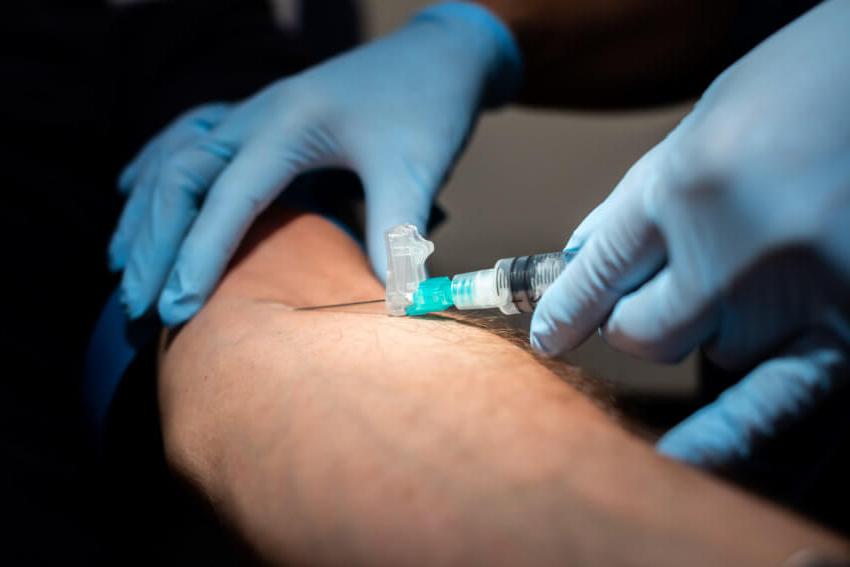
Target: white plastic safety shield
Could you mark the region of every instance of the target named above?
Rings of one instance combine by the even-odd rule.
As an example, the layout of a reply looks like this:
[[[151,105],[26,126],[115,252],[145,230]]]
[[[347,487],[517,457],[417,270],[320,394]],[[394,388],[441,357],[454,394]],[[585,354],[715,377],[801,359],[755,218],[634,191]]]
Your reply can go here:
[[[410,224],[395,225],[385,233],[385,239],[387,254],[386,307],[388,314],[395,316],[405,316],[406,308],[412,304],[412,298],[420,283],[426,279],[425,262],[434,250],[434,244],[422,236],[414,225]]]

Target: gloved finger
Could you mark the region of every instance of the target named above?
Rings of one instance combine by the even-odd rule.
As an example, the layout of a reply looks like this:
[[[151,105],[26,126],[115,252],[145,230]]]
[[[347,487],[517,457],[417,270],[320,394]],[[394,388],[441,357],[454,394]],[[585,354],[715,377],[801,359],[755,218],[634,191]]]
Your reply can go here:
[[[705,298],[697,296],[700,292],[693,284],[685,283],[673,267],[667,267],[638,289],[618,302],[602,330],[602,336],[609,345],[621,351],[643,359],[661,362],[676,362],[708,339],[716,327],[719,315],[716,305]]]
[[[117,185],[120,193],[125,195],[129,193],[137,183],[144,172],[148,163],[157,153],[165,132],[163,131],[149,140],[129,163],[124,168],[119,176]]]
[[[176,119],[148,141],[124,169],[120,173],[118,181],[118,189],[123,194],[129,193],[143,174],[150,162],[155,159],[165,151],[175,151],[189,140],[172,140],[177,132],[186,130],[185,134],[192,138],[196,139],[206,134],[218,125],[227,115],[230,111],[231,105],[226,103],[211,103],[192,110]]]
[[[214,104],[202,107],[182,118],[180,124],[171,127],[156,139],[156,143],[142,152],[146,154],[135,161],[141,169],[127,176],[136,184],[123,210],[116,230],[109,245],[109,266],[112,271],[124,270],[131,245],[143,220],[148,213],[152,192],[165,154],[175,153],[184,147],[197,143],[213,129],[229,110],[230,106],[225,104]]]
[[[725,391],[716,401],[700,410],[678,425],[660,439],[656,448],[663,454],[698,466],[710,468],[721,467],[749,457],[759,444],[773,437],[789,424],[810,412],[830,393],[850,380],[850,366],[845,345],[832,335],[822,332],[796,340],[784,355],[762,363],[737,384]]]
[[[151,195],[164,159],[184,148],[200,142],[227,115],[231,105],[220,103],[207,105],[194,110],[179,119],[161,135],[157,137],[154,145],[142,152],[146,155],[136,160],[141,170],[128,175],[137,186],[128,199],[109,247],[109,257],[110,269],[117,271],[124,268],[131,244],[149,208]]]
[[[139,317],[149,309],[160,293],[164,281],[172,265],[181,241],[195,219],[201,201],[213,181],[225,167],[233,155],[233,149],[210,136],[180,151],[166,160],[158,174],[156,183],[145,211],[145,216],[133,240],[121,284],[123,298],[131,318]]]
[[[111,239],[108,250],[109,268],[113,271],[119,271],[125,268],[127,260],[131,247],[139,228],[143,221],[149,208],[151,197],[156,180],[156,172],[158,168],[152,167],[146,169],[143,176],[137,183],[122,211],[119,221]]]
[[[648,215],[643,203],[644,184],[653,182],[651,177],[637,175],[623,179],[624,185],[617,190],[623,193],[605,214],[605,224],[597,227],[578,253],[543,296],[536,309],[531,323],[531,342],[535,348],[549,355],[553,355],[575,348],[589,336],[607,317],[614,304],[624,295],[651,276],[663,263],[666,255],[663,241],[653,221]]]
[[[209,103],[191,111],[183,118],[192,125],[197,133],[204,134],[210,132],[220,124],[230,113],[232,109],[232,104],[228,103]]]
[[[201,210],[179,249],[158,302],[158,310],[164,323],[170,326],[185,322],[197,312],[212,292],[244,235],[254,220],[295,176],[303,170],[299,155],[287,160],[290,153],[271,142],[256,138],[244,147],[213,184]],[[175,239],[175,250],[179,241]]]
[[[385,232],[392,227],[399,224],[414,224],[422,234],[426,234],[431,209],[439,180],[415,180],[404,167],[386,164],[381,168],[363,172],[366,196],[366,247],[375,275],[385,283],[387,266]]]

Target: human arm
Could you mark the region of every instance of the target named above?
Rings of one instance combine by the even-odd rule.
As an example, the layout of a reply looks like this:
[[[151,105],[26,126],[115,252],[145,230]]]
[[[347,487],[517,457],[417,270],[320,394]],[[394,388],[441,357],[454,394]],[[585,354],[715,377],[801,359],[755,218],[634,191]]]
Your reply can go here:
[[[649,445],[629,434],[567,382],[580,380],[574,368],[564,371],[565,381],[523,348],[480,326],[446,318],[390,318],[378,308],[301,312],[290,308],[378,297],[384,293],[358,247],[333,224],[312,215],[293,216],[273,211],[251,230],[240,256],[204,309],[178,332],[166,336],[161,353],[159,383],[161,416],[167,455],[175,469],[190,480],[263,558],[273,562],[321,564],[459,563],[464,564],[778,564],[800,548],[841,549],[844,543],[794,517],[723,484],[658,456]]]

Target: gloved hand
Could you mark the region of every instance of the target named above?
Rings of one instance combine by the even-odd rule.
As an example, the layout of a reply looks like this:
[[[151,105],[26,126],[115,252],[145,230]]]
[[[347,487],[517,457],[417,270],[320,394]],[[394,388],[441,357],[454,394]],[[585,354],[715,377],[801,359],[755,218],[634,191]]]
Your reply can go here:
[[[532,324],[532,343],[550,355],[574,348],[599,327],[607,343],[630,354],[654,360],[675,361],[702,344],[709,358],[725,369],[745,369],[762,362],[745,380],[662,440],[660,448],[668,454],[705,465],[745,457],[755,444],[775,433],[782,423],[804,412],[839,381],[847,380],[848,300],[850,289],[850,106],[850,2],[835,0],[822,4],[764,42],[717,78],[682,124],[633,166],[611,195],[578,227],[566,247],[581,250],[538,304]]]
[[[171,126],[129,166],[120,184],[132,194],[110,249],[112,267],[124,270],[122,292],[130,317],[141,316],[157,302],[161,319],[169,326],[189,319],[209,296],[253,219],[302,171],[340,165],[357,171],[364,185],[367,215],[367,249],[377,276],[385,277],[384,230],[398,223],[413,223],[424,233],[434,197],[461,150],[482,105],[495,105],[507,100],[520,85],[521,63],[518,48],[506,27],[484,8],[470,3],[449,2],[426,9],[398,32],[287,79],[276,82],[231,110],[200,109]],[[183,145],[175,152],[175,141]]]

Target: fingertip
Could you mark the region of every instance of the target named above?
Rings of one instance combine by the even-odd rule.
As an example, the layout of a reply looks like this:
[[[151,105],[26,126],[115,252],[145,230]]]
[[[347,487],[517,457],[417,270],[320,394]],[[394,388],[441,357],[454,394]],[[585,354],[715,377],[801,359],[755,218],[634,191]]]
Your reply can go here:
[[[543,356],[548,358],[554,356],[554,355],[550,350],[547,345],[546,336],[532,331],[530,335],[530,343],[533,349],[539,354]]]
[[[213,277],[201,266],[194,265],[185,259],[178,260],[168,277],[158,300],[157,309],[161,320],[166,326],[171,327],[185,323],[190,319],[202,308],[218,278],[209,279]],[[213,283],[209,286],[205,285],[209,282]]]
[[[111,272],[118,272],[124,269],[126,265],[127,257],[129,246],[126,239],[120,232],[116,232],[111,239],[107,252],[107,259],[108,267]]]
[[[658,453],[671,459],[698,467],[702,465],[704,460],[697,451],[693,450],[689,445],[681,443],[677,436],[668,433],[660,438],[656,444],[656,449]]]
[[[732,455],[736,455],[739,459],[748,453],[743,447],[731,452],[722,439],[709,439],[710,432],[698,430],[686,423],[675,428],[660,438],[655,445],[658,453],[666,457],[698,468],[709,469],[720,468],[733,459]]]
[[[544,356],[552,356],[552,349],[550,345],[551,328],[548,322],[537,312],[534,313],[530,328],[530,343],[533,349]]]
[[[185,293],[181,290],[173,288],[168,287],[162,292],[157,306],[160,318],[165,326],[170,327],[176,326],[185,323],[195,315],[200,309],[203,303],[202,299],[197,294],[189,293]]]
[[[126,264],[126,258],[110,249],[107,254],[107,263],[109,271],[113,273],[117,273],[123,270]]]
[[[107,258],[108,270],[113,273],[119,273],[125,268],[126,262],[125,258],[118,256],[114,255],[110,252]]]
[[[549,307],[541,302],[533,316],[530,329],[530,338],[531,346],[539,353],[547,357],[554,357],[571,350],[577,346],[577,342],[566,332],[568,325],[551,314]]]
[[[121,299],[126,309],[127,315],[132,319],[138,319],[149,312],[155,300],[158,287],[158,282],[151,277],[151,272],[145,269],[151,264],[153,259],[145,245],[144,239],[140,240],[136,239],[123,260],[123,270],[121,282]]]
[[[119,285],[118,292],[118,296],[119,302],[122,306],[125,312],[129,313],[128,305],[129,303],[127,293],[123,282]]]
[[[134,320],[141,318],[148,311],[148,306],[146,302],[140,298],[139,294],[133,290],[133,286],[122,281],[120,289],[120,300],[129,319]]]
[[[117,183],[117,189],[119,193],[125,195],[129,193],[132,188],[133,182],[137,176],[136,172],[137,168],[133,162],[121,171]]]
[[[571,284],[562,274],[544,294],[537,306],[533,315],[530,330],[533,346],[540,352],[550,356],[555,356],[575,349],[585,340],[592,330],[585,334],[581,332],[582,325],[578,324],[582,321],[575,318],[582,313],[569,291]]]
[[[196,315],[200,309],[201,305],[187,302],[179,302],[177,303],[162,304],[159,308],[159,312],[160,318],[164,326],[170,328],[178,326],[187,322]]]

